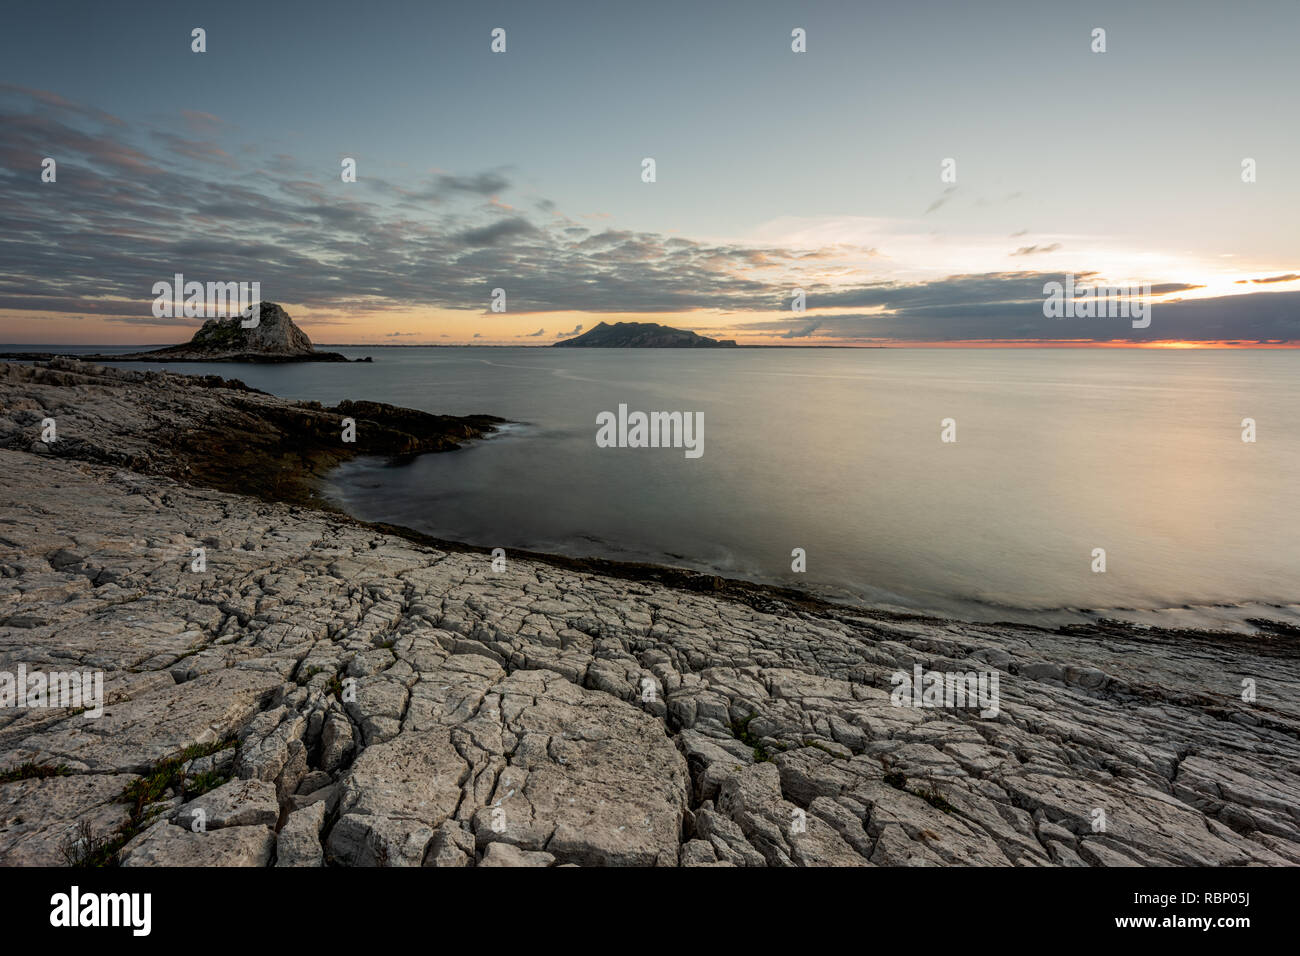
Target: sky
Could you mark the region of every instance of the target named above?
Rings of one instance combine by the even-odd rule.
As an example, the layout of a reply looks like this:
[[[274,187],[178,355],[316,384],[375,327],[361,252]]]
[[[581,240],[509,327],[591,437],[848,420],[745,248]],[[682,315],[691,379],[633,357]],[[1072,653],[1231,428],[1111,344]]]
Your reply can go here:
[[[756,345],[1300,345],[1300,124],[1295,123],[1300,5],[1293,1],[1221,3],[713,2],[473,3],[59,2],[10,6],[0,46],[0,343],[157,345],[188,340],[201,319],[153,315],[154,284],[178,273],[196,281],[254,281],[318,343],[548,344],[604,321],[653,321]],[[1151,285],[1151,325],[1138,329],[1126,318],[1047,318],[1043,285],[1069,275],[1080,285]],[[493,289],[505,289],[505,312],[491,311]],[[356,182],[343,182],[343,160],[356,160]],[[194,28],[205,30],[206,52],[192,50]],[[495,28],[505,30],[505,52],[491,50]],[[806,51],[793,51],[793,30],[805,30]],[[45,158],[56,161],[54,182],[42,181]],[[643,180],[644,159],[655,160],[654,182]]]

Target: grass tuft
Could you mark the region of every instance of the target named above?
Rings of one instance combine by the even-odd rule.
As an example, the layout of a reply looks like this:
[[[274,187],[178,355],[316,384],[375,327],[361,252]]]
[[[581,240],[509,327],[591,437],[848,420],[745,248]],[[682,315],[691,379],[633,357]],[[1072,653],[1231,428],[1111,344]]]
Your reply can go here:
[[[29,762],[7,771],[0,772],[0,785],[30,779],[45,779],[51,777],[70,775],[70,770],[64,765],[37,764]]]

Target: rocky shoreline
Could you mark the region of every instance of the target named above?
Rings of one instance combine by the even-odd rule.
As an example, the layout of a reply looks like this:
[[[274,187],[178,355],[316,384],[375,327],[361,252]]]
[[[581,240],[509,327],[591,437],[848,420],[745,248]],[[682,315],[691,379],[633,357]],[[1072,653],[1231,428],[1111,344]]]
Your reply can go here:
[[[110,369],[65,358],[31,364],[0,363],[0,446],[115,466],[269,500],[329,506],[318,494],[319,479],[341,462],[363,455],[399,460],[423,453],[452,450],[491,433],[506,420],[489,415],[458,417],[434,415],[375,402],[344,402],[330,408],[315,402],[290,402],[217,376],[182,376],[175,373]],[[42,442],[42,420],[53,419],[58,439],[53,443]],[[353,421],[352,441],[345,441],[346,420]]]
[[[70,360],[89,364],[146,362],[172,364],[229,363],[284,364],[311,362],[372,362],[370,357],[350,359],[340,353],[315,351],[310,355],[275,355],[253,352],[233,353],[219,358],[198,354],[171,353],[159,354],[161,350],[146,352],[109,354],[105,353],[76,354],[49,352],[0,352],[0,361],[50,362],[64,360]]]
[[[329,467],[358,453],[390,457],[451,449],[489,433],[499,418],[452,419],[360,401],[327,407],[285,401],[231,382],[61,362],[0,366],[0,672],[102,671],[105,707],[101,717],[51,707],[0,708],[0,865],[561,865],[1294,865],[1300,862],[1300,669],[1295,635],[1283,630],[1246,637],[1111,626],[1056,629],[964,623],[840,608],[794,593],[669,570],[480,551],[362,523],[323,508],[314,483]],[[918,706],[894,693],[897,674],[997,674],[997,707]],[[356,422],[356,443],[339,441],[343,418]],[[42,422],[53,418],[58,439],[42,442]]]

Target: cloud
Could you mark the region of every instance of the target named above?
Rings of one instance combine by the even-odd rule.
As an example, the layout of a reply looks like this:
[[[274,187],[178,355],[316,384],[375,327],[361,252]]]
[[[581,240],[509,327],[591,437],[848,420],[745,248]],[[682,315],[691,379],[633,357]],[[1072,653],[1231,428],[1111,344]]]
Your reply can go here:
[[[215,143],[211,141],[194,141],[169,133],[154,130],[151,135],[156,139],[164,143],[170,152],[188,158],[234,168],[237,164],[235,160]]]
[[[1237,284],[1244,284],[1248,283],[1263,284],[1285,282],[1292,281],[1300,279],[1300,274],[1294,273],[1290,273],[1275,276],[1246,280],[1237,280]]]
[[[581,333],[583,329],[583,324],[578,324],[571,332],[557,332],[555,335],[556,339],[575,336]]]
[[[941,196],[929,205],[923,214],[928,214],[940,208],[948,202],[957,187],[954,185],[946,188]]]
[[[889,308],[879,312],[817,316],[816,337],[854,344],[886,344],[890,342],[998,342],[1067,341],[1140,343],[1165,340],[1228,341],[1249,344],[1300,343],[1300,292],[1263,293],[1163,302],[1160,297],[1183,289],[1182,283],[1153,284],[1150,327],[1134,330],[1128,317],[1059,319],[1044,317],[1042,285],[1050,281],[1064,281],[1064,276],[1053,272],[994,276],[962,276],[914,286],[875,291],[875,297],[889,297]],[[788,330],[788,319],[744,323],[741,329],[783,339],[801,336]]]
[[[203,320],[179,316],[171,317],[156,318],[150,314],[138,316],[134,315],[105,315],[100,318],[104,322],[127,325],[166,327],[182,327],[197,331]]]
[[[543,328],[539,328],[536,332],[521,336],[519,337],[540,337],[544,335],[546,330]]]
[[[51,91],[39,90],[8,83],[0,83],[0,97],[28,103],[34,102],[40,103],[42,107],[60,111],[70,115],[89,119],[108,126],[125,127],[125,122],[118,117],[98,109],[81,105],[68,100],[60,95]]]
[[[793,329],[784,333],[780,338],[787,339],[804,338],[810,336],[822,326],[824,320],[818,319],[807,324],[801,329]]]
[[[537,228],[521,216],[498,221],[488,226],[466,230],[455,237],[468,245],[493,245],[503,239],[523,235],[528,235],[538,232]]]
[[[0,121],[7,133],[0,147],[0,226],[9,241],[0,245],[0,308],[146,315],[153,283],[180,271],[198,281],[260,281],[268,299],[323,309],[372,312],[389,307],[482,308],[484,291],[509,280],[512,307],[520,311],[661,312],[706,308],[768,308],[778,293],[767,284],[741,276],[741,270],[781,261],[791,265],[807,250],[758,249],[614,229],[594,234],[563,217],[548,216],[544,227],[519,214],[483,223],[481,208],[461,210],[448,204],[438,216],[411,204],[411,190],[354,190],[338,183],[335,169],[305,170],[290,157],[249,157],[235,143],[225,146],[235,165],[193,143],[147,127],[118,127],[91,110],[14,93],[0,100]],[[433,186],[473,196],[503,184],[501,173],[435,179]],[[39,158],[52,152],[60,159],[58,184],[43,184],[18,170],[39,169]]]
[[[1058,250],[1062,247],[1058,242],[1045,245],[1033,245],[1023,246],[1008,255],[1012,256],[1023,256],[1053,252]]]
[[[510,187],[502,171],[434,175],[408,188],[378,185],[364,190],[339,182],[337,165],[308,168],[294,159],[247,149],[201,115],[179,117],[172,128],[187,129],[193,138],[123,120],[50,93],[0,85],[0,278],[0,309],[97,316],[128,324],[167,324],[151,317],[152,285],[179,272],[197,281],[259,281],[265,298],[342,317],[411,308],[482,310],[490,288],[508,287],[512,312],[582,313],[772,312],[788,302],[791,278],[852,257],[857,269],[840,268],[838,281],[801,280],[811,310],[794,329],[788,315],[745,327],[773,338],[901,339],[906,341],[1106,335],[1121,331],[1042,319],[1042,285],[1060,273],[1006,271],[906,282],[883,281],[866,272],[868,251],[831,242],[793,247],[705,240],[625,229],[592,231],[552,208],[503,216],[483,199]],[[1295,335],[1294,320],[1278,310],[1290,293],[1254,291],[1216,302],[1217,314],[1194,302],[1156,306],[1151,334],[1264,341]],[[45,184],[33,173],[47,154],[58,158],[58,182]],[[1153,292],[1166,295],[1197,288],[1183,283],[1153,283]],[[1290,273],[1250,281],[1279,284],[1297,276]],[[412,200],[423,192],[435,200],[432,206]]]
[[[439,175],[436,182],[439,193],[470,193],[486,197],[498,194],[506,190],[511,183],[497,171],[467,175]]]
[[[199,135],[213,134],[222,128],[225,124],[220,118],[210,113],[182,108],[180,112],[190,130]]]

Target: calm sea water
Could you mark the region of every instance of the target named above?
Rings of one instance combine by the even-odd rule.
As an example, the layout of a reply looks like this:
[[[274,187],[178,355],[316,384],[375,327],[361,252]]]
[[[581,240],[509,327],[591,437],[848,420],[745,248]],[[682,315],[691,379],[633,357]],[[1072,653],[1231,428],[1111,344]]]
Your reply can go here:
[[[1300,351],[984,350],[594,350],[411,348],[342,350],[351,356],[374,355],[373,365],[177,366],[172,370],[233,376],[280,396],[315,400],[372,399],[448,414],[493,413],[520,422],[500,436],[453,454],[431,455],[399,468],[354,461],[333,475],[331,491],[353,514],[475,544],[665,563],[813,590],[834,598],[982,619],[1061,621],[1100,616],[1199,626],[1226,625],[1257,615],[1300,621]],[[596,416],[621,404],[632,410],[704,412],[704,455],[692,461],[679,449],[597,448]],[[790,570],[794,548],[807,551],[806,573]],[[1242,419],[1257,422],[1257,442],[1242,442]],[[939,440],[946,417],[956,420],[956,443]],[[1095,548],[1106,550],[1106,573],[1093,572]]]

